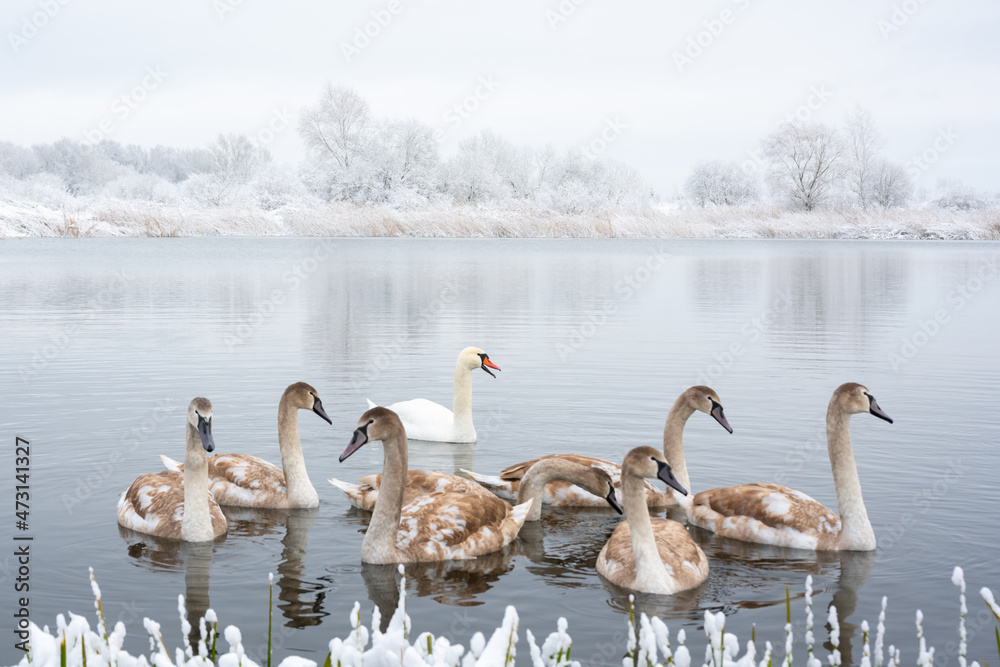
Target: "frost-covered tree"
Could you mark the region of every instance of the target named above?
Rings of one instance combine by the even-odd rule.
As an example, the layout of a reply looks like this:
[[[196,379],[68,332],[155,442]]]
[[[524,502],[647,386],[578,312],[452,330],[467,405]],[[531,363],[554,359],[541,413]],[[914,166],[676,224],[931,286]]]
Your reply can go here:
[[[33,151],[3,140],[0,144],[0,174],[6,174],[18,179],[23,179],[32,174],[40,172],[39,160]]]
[[[306,170],[307,176],[317,190],[330,199],[357,199],[358,191],[363,189],[366,175],[363,170],[372,121],[368,103],[356,90],[327,84],[319,100],[314,106],[303,109],[299,117],[298,131],[310,153],[312,162]]]
[[[246,135],[220,134],[215,142],[208,147],[213,160],[211,173],[199,174],[189,177],[185,183],[186,192],[204,205],[220,205],[240,202],[253,195],[246,188],[271,160],[269,151],[252,143]]]
[[[913,185],[904,167],[901,165],[879,157],[871,163],[866,180],[866,187],[869,205],[878,206],[884,209],[894,207],[904,206],[910,199],[913,191]]]
[[[759,197],[759,188],[755,177],[743,171],[735,161],[710,161],[697,164],[685,183],[685,194],[699,206],[704,207],[709,205],[720,206],[736,206],[755,202]]]
[[[836,129],[820,123],[791,122],[783,124],[763,141],[763,152],[769,163],[768,177],[773,193],[791,205],[810,211],[824,204],[842,175],[843,140]]]
[[[872,205],[882,205],[874,200],[875,194],[873,190],[876,166],[883,170],[880,176],[884,179],[886,175],[885,164],[877,164],[886,143],[877,128],[870,112],[859,105],[845,118],[845,136],[846,180],[848,188],[854,195],[863,210]]]
[[[359,175],[366,177],[365,187],[367,200],[406,203],[425,201],[430,196],[435,184],[434,180],[439,161],[438,145],[431,127],[414,119],[403,121],[381,121],[373,123],[370,130],[362,140],[363,154],[363,169],[358,169]]]
[[[61,178],[70,193],[76,195],[89,194],[119,177],[123,171],[122,167],[106,156],[96,146],[64,138],[52,144],[33,145],[32,150],[38,162],[39,170],[53,174]]]

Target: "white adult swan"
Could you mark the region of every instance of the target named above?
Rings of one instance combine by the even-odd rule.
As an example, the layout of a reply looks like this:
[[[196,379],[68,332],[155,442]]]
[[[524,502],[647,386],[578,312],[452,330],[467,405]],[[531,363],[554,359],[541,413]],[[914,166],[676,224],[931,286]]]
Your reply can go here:
[[[693,386],[686,390],[676,399],[667,416],[663,434],[663,452],[681,486],[691,488],[683,451],[682,438],[684,427],[689,417],[697,410],[711,416],[729,432],[734,432],[725,417],[719,396],[711,388],[704,386]],[[512,465],[502,470],[499,476],[489,476],[466,471],[472,478],[504,499],[512,500],[517,496],[519,484],[525,472],[539,461],[555,458],[602,469],[611,476],[616,487],[620,487],[621,467],[617,464],[593,457],[575,454],[554,454]],[[545,505],[562,506],[601,506],[605,502],[603,498],[596,496],[577,486],[561,481],[556,481],[547,485],[542,500]],[[672,493],[662,493],[651,483],[645,481],[647,505],[651,507],[661,507],[673,505],[677,502]]]
[[[382,440],[384,450],[384,465],[378,500],[362,544],[361,557],[362,562],[377,564],[466,559],[498,551],[515,539],[530,509],[530,503],[513,507],[470,481],[455,476],[443,481],[442,489],[428,492],[403,506],[408,460],[407,435],[397,415],[389,409],[376,406],[363,414],[348,446],[340,457],[341,463],[368,442]]]
[[[471,375],[474,370],[481,369],[495,378],[496,377],[489,369],[501,370],[492,362],[484,351],[475,347],[467,347],[460,352],[455,368],[453,408],[449,410],[444,406],[422,398],[395,403],[387,407],[398,415],[410,439],[454,443],[476,442],[477,437],[473,423],[471,405]],[[377,405],[368,400],[369,409]]]
[[[319,506],[318,495],[308,476],[302,451],[296,414],[299,409],[310,410],[332,425],[315,388],[304,382],[297,382],[287,387],[280,400],[278,410],[278,438],[282,464],[280,468],[258,457],[241,454],[216,455],[209,460],[210,490],[219,505],[264,508],[314,508]],[[160,456],[167,470],[182,471],[184,466],[166,457]]]
[[[857,383],[845,383],[835,390],[828,406],[826,421],[828,448],[840,516],[805,494],[781,485],[767,483],[751,484],[703,491],[695,496],[689,518],[692,523],[723,536],[741,540],[804,549],[866,551],[876,549],[876,540],[864,503],[849,432],[849,419],[852,414],[868,413],[892,423],[892,419],[881,409],[867,388]]]
[[[698,586],[708,576],[709,566],[706,556],[681,524],[667,519],[651,519],[644,495],[645,478],[659,479],[683,494],[688,493],[674,476],[662,453],[650,447],[637,447],[627,454],[622,465],[622,489],[625,520],[619,524],[598,556],[596,567],[598,572],[613,584],[636,591],[659,594],[672,594]]]
[[[214,445],[212,434],[212,405],[208,399],[199,397],[190,402],[187,413],[185,464],[183,473],[171,471],[143,475],[135,479],[128,489],[120,496],[118,504],[118,521],[123,527],[143,533],[165,538],[196,542],[210,541],[226,533],[228,522],[209,491],[207,452],[213,451]]]

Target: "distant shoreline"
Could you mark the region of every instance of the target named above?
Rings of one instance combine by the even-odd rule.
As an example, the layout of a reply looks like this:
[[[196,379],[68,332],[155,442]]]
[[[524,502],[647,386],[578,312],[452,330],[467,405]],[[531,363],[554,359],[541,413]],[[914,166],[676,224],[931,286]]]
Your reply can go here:
[[[638,210],[562,213],[524,203],[485,206],[454,204],[430,204],[402,210],[384,205],[336,203],[310,207],[286,207],[270,210],[244,206],[211,208],[140,201],[96,198],[71,200],[59,208],[0,197],[0,239],[47,237],[192,237],[211,236],[262,237],[266,236],[372,238],[393,237],[428,238],[604,238],[829,239],[1000,240],[1000,209],[961,211],[926,209],[788,211],[779,207],[757,206],[726,208],[675,208],[663,204]]]

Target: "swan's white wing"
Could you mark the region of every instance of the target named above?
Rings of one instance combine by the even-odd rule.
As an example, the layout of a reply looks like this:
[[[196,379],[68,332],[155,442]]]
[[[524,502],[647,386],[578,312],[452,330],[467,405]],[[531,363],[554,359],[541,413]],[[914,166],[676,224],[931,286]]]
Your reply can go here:
[[[160,457],[165,469],[168,471],[177,472],[182,472],[182,464],[179,462],[168,457],[164,455],[160,455]]]
[[[368,405],[368,409],[372,409],[373,408],[378,407],[374,402],[369,399],[366,399]]]
[[[392,404],[387,407],[399,416],[409,439],[448,442],[454,441],[454,417],[452,411],[438,404],[426,399],[415,399]]]

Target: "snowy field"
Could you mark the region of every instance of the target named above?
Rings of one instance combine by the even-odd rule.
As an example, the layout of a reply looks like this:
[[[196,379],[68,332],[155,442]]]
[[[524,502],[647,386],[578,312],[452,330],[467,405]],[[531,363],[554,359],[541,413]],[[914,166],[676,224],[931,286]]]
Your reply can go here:
[[[305,207],[287,206],[269,210],[247,205],[207,207],[104,198],[68,198],[60,208],[0,196],[0,238],[36,237],[308,236],[361,237],[592,238],[832,238],[984,240],[1000,240],[1000,209],[957,211],[930,209],[788,211],[779,207],[680,208],[668,205],[654,205],[635,210],[577,213],[563,213],[529,203],[484,205],[441,203],[404,208],[375,204],[331,203]]]

